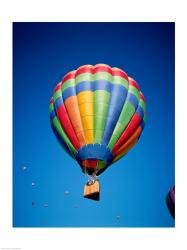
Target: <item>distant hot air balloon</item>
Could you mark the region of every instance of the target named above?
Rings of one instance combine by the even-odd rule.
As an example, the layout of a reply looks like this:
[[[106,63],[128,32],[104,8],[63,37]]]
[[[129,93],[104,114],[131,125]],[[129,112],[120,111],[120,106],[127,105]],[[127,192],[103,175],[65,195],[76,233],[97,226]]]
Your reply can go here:
[[[146,118],[146,107],[144,97],[137,83],[122,70],[118,68],[113,68],[105,64],[98,64],[94,66],[90,65],[81,66],[77,69],[66,74],[62,80],[55,87],[49,106],[51,123],[54,132],[65,151],[78,162],[81,167],[83,172],[89,176],[89,180],[85,188],[85,196],[92,199],[99,200],[99,184],[96,176],[98,176],[112,164],[118,160],[128,152],[137,142],[143,130]]]
[[[166,197],[166,203],[171,215],[172,215],[173,218],[175,218],[175,186],[174,186],[172,187],[171,187]]]

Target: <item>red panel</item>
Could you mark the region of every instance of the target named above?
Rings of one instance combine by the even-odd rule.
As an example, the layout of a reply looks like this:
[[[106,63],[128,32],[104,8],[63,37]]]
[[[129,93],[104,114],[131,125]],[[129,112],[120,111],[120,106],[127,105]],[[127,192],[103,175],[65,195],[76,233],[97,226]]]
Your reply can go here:
[[[83,73],[92,73],[92,68],[86,65],[84,66],[83,66],[76,71],[75,76],[76,76]]]
[[[68,73],[67,73],[64,77],[62,81],[62,84],[66,81],[70,79],[75,78],[75,72],[77,71],[72,71]]]
[[[62,85],[66,80],[72,79],[79,75],[79,74],[86,73],[90,73],[94,74],[100,72],[107,72],[114,76],[119,76],[127,80],[127,81],[129,80],[127,74],[123,71],[121,69],[115,68],[111,68],[110,66],[106,65],[99,64],[92,67],[89,67],[92,65],[88,65],[82,66],[76,71],[75,70],[70,72],[65,75],[62,81]],[[136,86],[138,85],[135,82]]]
[[[123,71],[119,69],[114,68],[116,69],[114,69],[113,67],[113,75],[115,76],[119,76],[127,80],[128,82],[128,75]]]
[[[97,167],[97,164],[98,160],[83,160],[81,165],[85,167],[93,168],[93,169]]]
[[[145,98],[143,94],[142,93],[141,91],[140,93],[140,97],[145,103]]]
[[[55,111],[57,112],[57,116],[60,122],[68,137],[72,143],[76,150],[78,150],[80,148],[80,144],[76,136],[70,121],[64,105],[62,105]]]
[[[134,79],[130,77],[128,77],[129,81],[129,85],[132,85],[133,86],[140,91],[140,89],[138,85]]]
[[[135,113],[132,118],[127,127],[124,131],[121,136],[116,143],[112,151],[115,155],[116,153],[123,144],[125,144],[125,143],[133,133],[139,125],[141,121],[141,117],[136,113]]]
[[[50,100],[49,106],[51,104],[53,104],[53,96]]]
[[[60,89],[61,89],[62,82],[58,83],[55,87],[53,91],[53,94]]]
[[[128,79],[128,78],[127,74],[123,71],[119,69],[115,68],[111,68],[110,66],[106,65],[99,64],[94,66],[92,67],[94,68],[92,68],[88,66],[87,65],[83,66],[76,71],[76,76],[83,73],[90,73],[94,74],[100,72],[107,72],[111,74],[112,75],[116,76],[120,76],[126,79],[127,81]]]
[[[132,145],[133,143],[140,135],[142,131],[142,130],[141,126],[138,126],[138,127],[133,133],[124,143],[118,150],[115,154],[115,155],[119,155],[120,154],[130,147],[131,143]]]
[[[87,160],[89,167],[91,167],[95,168],[97,165],[98,160]]]
[[[111,74],[112,76],[113,73],[112,68],[106,65],[98,65],[94,67],[93,70],[93,74],[100,72],[107,72]]]

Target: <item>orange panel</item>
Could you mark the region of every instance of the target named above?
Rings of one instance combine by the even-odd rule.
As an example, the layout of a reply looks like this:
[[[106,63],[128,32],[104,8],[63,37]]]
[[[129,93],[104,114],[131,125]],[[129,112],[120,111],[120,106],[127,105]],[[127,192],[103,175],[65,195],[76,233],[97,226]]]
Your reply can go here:
[[[77,133],[77,137],[79,141],[81,146],[84,146],[86,143],[84,132],[85,131],[81,131]]]
[[[85,138],[82,124],[80,114],[78,105],[77,98],[76,96],[72,96],[68,98],[67,98],[65,102],[66,109],[71,122],[78,139],[81,145],[82,146],[86,144],[86,142]]]

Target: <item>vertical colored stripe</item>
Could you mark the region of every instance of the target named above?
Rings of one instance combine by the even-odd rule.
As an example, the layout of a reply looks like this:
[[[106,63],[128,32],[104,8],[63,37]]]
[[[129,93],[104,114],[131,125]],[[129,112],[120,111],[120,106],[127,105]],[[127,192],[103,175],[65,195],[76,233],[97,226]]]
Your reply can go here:
[[[66,111],[66,109],[64,105],[61,105],[56,111],[58,117],[61,125],[65,131],[68,137],[71,141],[74,146],[77,150],[80,148],[80,144],[77,138],[71,123],[68,115]]]
[[[60,124],[60,123],[57,117],[54,117],[53,121],[52,119],[52,124],[54,128],[57,132],[58,134],[67,145],[71,152],[74,154],[77,152],[71,143],[69,139],[66,135]]]
[[[95,143],[101,144],[102,136],[103,138],[104,128],[107,116],[108,106],[110,97],[110,93],[104,90],[98,90],[94,92],[94,143]]]
[[[94,129],[93,124],[93,107],[94,109],[93,100],[93,92],[91,91],[85,91],[78,94],[77,97],[79,108],[81,118],[85,136],[86,144],[93,144],[94,139],[93,134]]]
[[[129,123],[127,127],[124,131],[112,150],[112,151],[115,155],[116,153],[119,149],[128,139],[133,133],[139,125],[141,122],[141,117],[136,113],[135,113]]]
[[[138,106],[139,97],[138,93],[140,92],[136,89],[137,93],[136,94],[136,98],[134,95],[133,99],[134,98],[138,100],[136,102],[132,102],[131,96],[132,97],[132,92],[135,91],[133,85],[129,85],[128,93],[126,97],[126,99],[123,103],[123,108],[121,108],[120,115],[115,127],[112,132],[112,134],[110,140],[108,144],[108,147],[112,150],[115,144],[118,140],[123,132],[126,128],[128,124],[133,116]]]
[[[87,143],[86,142],[84,134],[84,130],[83,129],[80,115],[79,110],[77,98],[76,96],[72,96],[67,99],[66,98],[65,104],[67,112],[73,128],[80,144],[82,146],[83,146]]]
[[[107,145],[112,135],[116,124],[119,117],[127,95],[127,90],[119,85],[113,85],[111,93],[111,96],[108,110],[106,123],[105,125],[104,134],[102,140],[102,144]]]
[[[57,138],[58,140],[60,136],[61,137],[63,141],[67,144],[71,151],[75,153],[75,151],[79,149],[80,147],[79,142],[78,142],[76,137],[71,139],[73,140],[71,142],[70,138],[65,132],[60,122],[58,117],[56,116],[58,115],[55,111],[54,103],[53,102],[53,97],[50,102],[50,104],[49,108],[52,128],[56,131],[59,137]]]

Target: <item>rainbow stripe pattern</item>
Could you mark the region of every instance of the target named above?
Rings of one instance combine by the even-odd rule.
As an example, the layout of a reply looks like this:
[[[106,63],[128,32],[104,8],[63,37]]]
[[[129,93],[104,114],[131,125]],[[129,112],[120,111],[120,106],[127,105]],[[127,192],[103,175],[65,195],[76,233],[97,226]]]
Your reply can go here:
[[[61,82],[57,84],[53,91],[53,95],[50,101],[49,109],[52,128],[57,138],[66,152],[76,160],[86,173],[94,172],[98,175],[106,169],[110,165],[126,154],[137,142],[143,130],[146,119],[146,107],[144,97],[137,83],[122,70],[114,67],[113,68],[105,64],[98,64],[96,65],[85,65],[80,67],[76,70],[72,71],[65,75]]]

